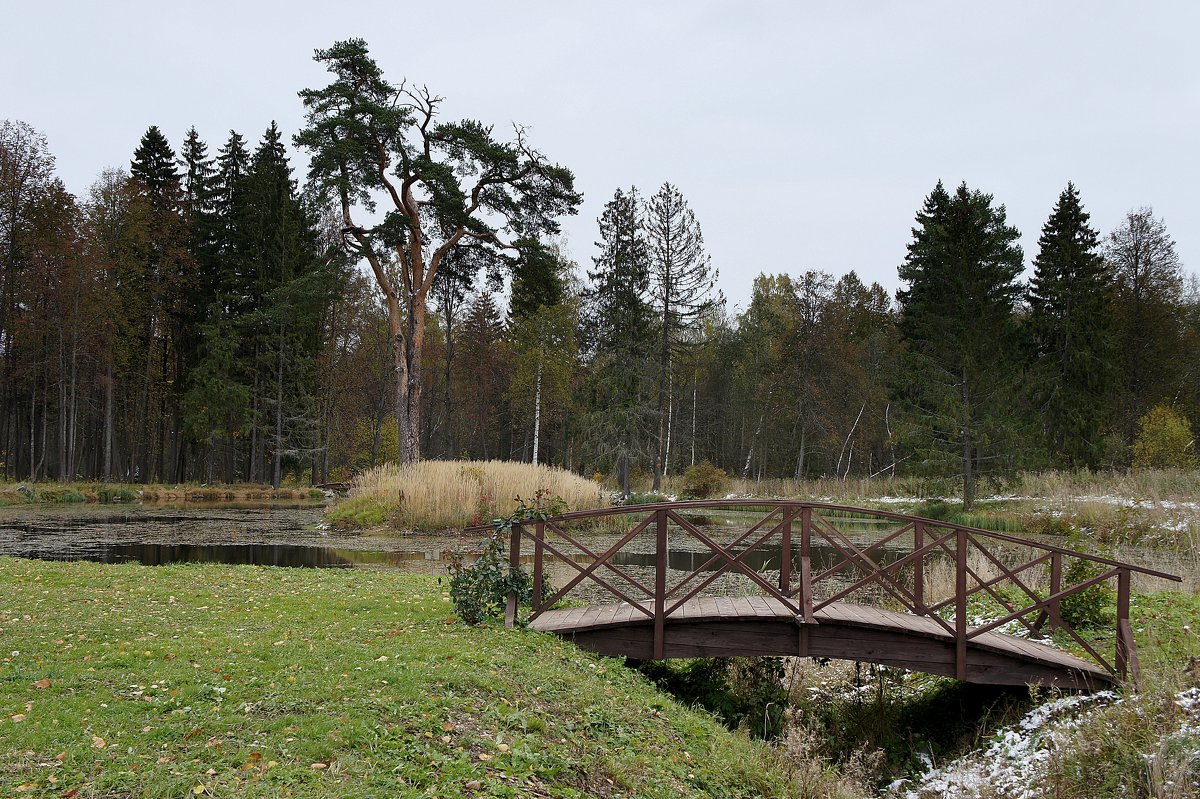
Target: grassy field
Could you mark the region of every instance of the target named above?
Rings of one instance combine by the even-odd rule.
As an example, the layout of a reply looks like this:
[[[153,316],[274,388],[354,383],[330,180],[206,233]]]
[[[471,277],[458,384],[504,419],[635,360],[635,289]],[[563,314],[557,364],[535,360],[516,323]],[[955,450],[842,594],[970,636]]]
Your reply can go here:
[[[275,489],[268,485],[250,484],[218,485],[180,484],[130,484],[89,482],[61,483],[52,480],[35,483],[0,483],[0,506],[52,505],[86,503],[117,504],[143,502],[232,502],[275,500],[324,500],[324,492],[304,486],[283,487]]]
[[[684,709],[626,668],[540,634],[489,627],[469,628],[454,620],[443,587],[431,579],[378,571],[306,570],[210,566],[145,567],[0,559],[0,796],[109,797],[261,796],[325,797],[494,796],[768,797],[816,794],[792,786],[796,768],[781,765],[772,749],[726,731],[705,714]],[[808,764],[803,773],[823,781],[828,772]]]

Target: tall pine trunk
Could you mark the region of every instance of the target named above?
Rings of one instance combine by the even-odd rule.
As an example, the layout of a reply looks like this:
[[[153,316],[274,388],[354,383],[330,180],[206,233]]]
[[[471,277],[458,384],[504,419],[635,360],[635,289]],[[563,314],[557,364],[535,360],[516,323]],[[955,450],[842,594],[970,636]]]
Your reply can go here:
[[[111,359],[106,366],[104,397],[103,461],[102,472],[102,480],[107,481],[112,480],[113,445],[114,381]]]
[[[973,507],[976,492],[974,462],[975,456],[972,437],[973,429],[973,409],[969,389],[967,370],[963,367],[961,396],[963,405],[962,412],[962,428],[963,492],[963,512],[969,512]]]
[[[281,326],[279,334],[276,375],[275,418],[275,439],[273,463],[272,486],[276,490],[280,487],[282,478],[283,426],[283,389],[284,349],[283,332]]]
[[[423,300],[415,300],[409,303],[408,335],[401,348],[403,356],[403,371],[398,376],[399,389],[398,407],[404,410],[399,413],[400,459],[402,464],[411,464],[420,461],[421,401],[423,382],[421,370],[422,364],[424,333],[427,312]]]

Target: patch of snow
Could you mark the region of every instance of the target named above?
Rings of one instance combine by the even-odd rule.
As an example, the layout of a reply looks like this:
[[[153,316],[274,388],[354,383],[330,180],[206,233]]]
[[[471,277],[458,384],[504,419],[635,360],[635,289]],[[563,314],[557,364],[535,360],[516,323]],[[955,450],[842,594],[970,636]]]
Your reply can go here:
[[[931,799],[935,797],[949,797],[953,799],[978,799],[998,796],[1010,799],[1033,799],[1045,795],[1046,766],[1057,749],[1069,747],[1077,729],[1096,722],[1090,717],[1101,709],[1128,701],[1109,690],[1095,694],[1063,697],[1034,708],[1015,725],[998,732],[986,748],[971,753],[940,768],[930,768],[912,780],[897,780],[886,787],[882,796],[891,799]],[[1178,727],[1164,736],[1163,743],[1184,736],[1195,738],[1200,732],[1200,688],[1192,688],[1174,695],[1173,702],[1185,712]],[[1139,705],[1132,709],[1140,715],[1146,710]],[[1147,760],[1157,758],[1158,754],[1149,754]],[[1200,751],[1191,756],[1200,759]]]

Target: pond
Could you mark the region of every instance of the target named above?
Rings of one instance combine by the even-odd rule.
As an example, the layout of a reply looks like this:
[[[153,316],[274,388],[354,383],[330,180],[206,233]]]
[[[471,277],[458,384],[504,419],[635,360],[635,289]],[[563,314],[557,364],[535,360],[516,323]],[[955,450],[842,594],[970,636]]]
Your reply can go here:
[[[110,563],[131,562],[152,565],[186,562],[247,564],[296,567],[325,567],[388,566],[414,572],[445,574],[445,550],[463,546],[465,542],[457,536],[408,536],[358,535],[319,528],[325,505],[321,503],[189,503],[178,505],[94,505],[26,508],[14,507],[0,508],[0,555],[52,560],[86,560]]]
[[[158,565],[187,562],[333,568],[382,568],[444,577],[455,552],[474,551],[481,542],[458,535],[395,535],[341,532],[322,528],[323,503],[208,503],[117,505],[88,505],[0,509],[0,556]],[[627,544],[611,561],[632,578],[653,585],[654,534],[647,532]],[[672,533],[668,568],[678,576],[710,565],[711,550],[693,537]],[[733,513],[691,519],[725,546],[759,516]],[[781,551],[777,540],[746,555],[745,564],[757,571],[778,573]],[[619,530],[578,531],[578,541],[596,552],[603,552],[620,538]],[[547,569],[552,585],[563,585],[578,573],[566,562],[547,559]],[[813,545],[814,573],[841,559],[831,547]],[[861,543],[875,536],[871,525],[859,518],[846,532]],[[889,563],[909,552],[908,546],[874,552],[876,559]],[[736,588],[745,578],[728,575],[712,588],[720,593]],[[561,551],[577,563],[590,562],[590,558],[573,547],[560,544]],[[532,546],[523,551],[522,562],[532,563]],[[599,586],[581,586],[582,599]]]
[[[0,555],[52,560],[85,560],[110,563],[131,562],[154,565],[184,562],[204,562],[307,567],[390,566],[407,571],[431,573],[445,567],[451,552],[474,543],[458,534],[400,536],[324,529],[321,522],[325,508],[323,503],[195,503],[177,504],[93,505],[0,508]],[[698,540],[674,538],[680,545],[670,553],[669,567],[674,570],[695,570],[710,556]],[[613,559],[619,565],[653,567],[655,555],[636,539]],[[778,568],[779,546],[762,546],[745,559],[754,569]],[[700,519],[701,527],[720,540],[742,520],[733,515]],[[609,530],[582,534],[589,547],[608,547],[619,535]],[[832,557],[824,547],[814,546],[814,566]]]

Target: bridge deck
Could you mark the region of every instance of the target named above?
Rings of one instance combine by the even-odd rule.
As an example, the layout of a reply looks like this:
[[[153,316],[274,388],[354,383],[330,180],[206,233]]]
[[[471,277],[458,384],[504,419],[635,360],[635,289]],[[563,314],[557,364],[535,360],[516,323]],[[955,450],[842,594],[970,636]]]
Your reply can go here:
[[[803,655],[861,660],[945,674],[954,675],[954,636],[931,618],[849,603],[834,603],[815,612],[815,624],[800,624],[793,610],[773,597],[746,596],[691,599],[665,619],[667,657],[739,655]],[[969,641],[969,681],[1002,684],[1044,683],[1070,687],[1093,687],[1111,684],[1113,677],[1099,667],[1049,645],[994,632],[983,633]],[[530,628],[573,638],[582,646],[606,654],[648,658],[653,635],[652,607],[647,605],[643,611],[627,603],[545,610],[530,623]]]

